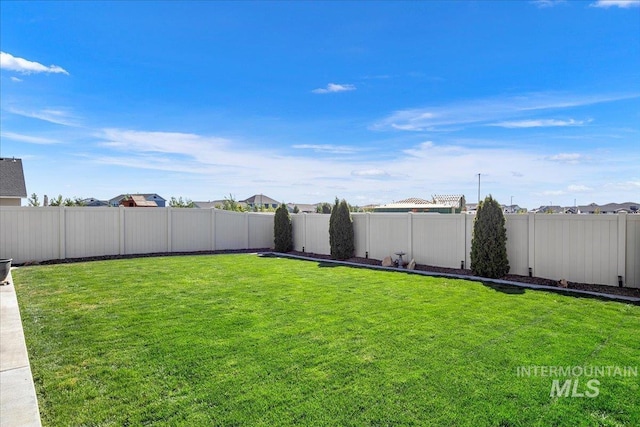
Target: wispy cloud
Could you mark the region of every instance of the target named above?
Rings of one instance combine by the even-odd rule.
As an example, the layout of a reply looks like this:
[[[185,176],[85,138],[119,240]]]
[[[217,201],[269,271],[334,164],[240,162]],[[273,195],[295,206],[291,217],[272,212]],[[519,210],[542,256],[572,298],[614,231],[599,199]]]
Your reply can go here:
[[[565,3],[565,0],[534,0],[530,2],[534,4],[538,7],[541,8],[547,8],[556,6],[560,4]]]
[[[373,168],[374,169],[356,170],[352,171],[351,174],[352,176],[357,177],[371,179],[386,179],[392,176],[386,171],[381,169],[377,169]]]
[[[68,75],[70,74],[66,70],[59,66],[55,65],[46,66],[40,63],[34,61],[30,61],[23,58],[17,57],[5,52],[0,52],[0,68],[25,74],[40,73],[58,73]]]
[[[23,80],[14,76],[11,76],[11,81],[16,82],[22,82]]]
[[[625,8],[638,7],[640,6],[640,0],[598,0],[590,5],[592,7],[604,8],[615,7]]]
[[[28,143],[33,144],[47,145],[52,144],[57,144],[61,142],[54,139],[34,136],[15,133],[13,132],[7,132],[3,131],[0,135],[0,138],[4,138],[16,141]]]
[[[353,154],[359,151],[361,151],[355,147],[349,146],[344,146],[325,144],[296,144],[291,147],[295,149],[307,150],[311,150],[318,153],[343,154]]]
[[[569,185],[567,188],[568,191],[572,193],[578,193],[594,191],[592,190],[594,189],[585,185]]]
[[[340,84],[330,83],[324,88],[319,88],[312,90],[313,93],[320,94],[334,93],[357,90],[356,89],[355,85],[351,84]]]
[[[636,94],[608,95],[578,95],[551,93],[533,93],[516,96],[509,96],[460,101],[455,103],[419,108],[399,110],[373,124],[370,129],[377,130],[393,129],[408,131],[441,131],[453,127],[489,124],[493,122],[518,122],[536,124],[535,119],[525,119],[533,111],[557,110],[635,98],[640,96]],[[548,125],[560,125],[564,121],[548,122]],[[572,125],[570,121],[563,125]]]
[[[56,124],[73,127],[79,126],[77,117],[75,117],[72,113],[65,109],[46,108],[41,110],[29,111],[11,107],[6,110],[13,114],[45,121]]]
[[[553,155],[546,158],[548,160],[558,162],[575,164],[581,161],[586,160],[585,156],[583,154],[575,153],[558,153],[560,154]]]
[[[591,120],[577,120],[571,119],[567,120],[549,119],[528,119],[530,120],[507,121],[489,124],[489,126],[492,126],[508,128],[524,128],[547,127],[558,127],[577,126],[581,126],[587,123],[591,122]]]

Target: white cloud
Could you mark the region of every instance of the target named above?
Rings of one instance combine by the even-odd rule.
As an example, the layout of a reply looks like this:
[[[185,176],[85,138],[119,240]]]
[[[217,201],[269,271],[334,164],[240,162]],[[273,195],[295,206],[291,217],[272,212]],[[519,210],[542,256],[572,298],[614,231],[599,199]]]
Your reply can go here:
[[[591,122],[591,120],[577,120],[571,119],[567,120],[547,119],[529,119],[531,120],[507,121],[490,124],[490,126],[494,126],[508,128],[522,128],[545,127],[556,127],[577,126],[581,126],[587,123]]]
[[[542,8],[554,7],[555,6],[562,3],[565,3],[565,0],[533,0],[531,3],[535,4],[537,7]]]
[[[574,193],[589,192],[593,190],[592,188],[584,185],[569,185],[567,188],[568,192]]]
[[[561,196],[566,194],[567,193],[563,190],[546,190],[548,191],[543,191],[541,194],[544,196]]]
[[[357,177],[375,179],[382,179],[391,177],[389,173],[381,169],[377,169],[368,169],[355,171],[355,170],[351,172],[351,175]]]
[[[640,94],[612,95],[577,95],[550,93],[534,93],[517,96],[499,97],[471,100],[459,101],[455,103],[427,107],[398,110],[370,126],[371,130],[381,130],[394,129],[408,131],[428,131],[449,130],[453,127],[457,127],[465,125],[483,125],[498,122],[508,123],[515,118],[523,124],[534,125],[544,123],[531,120],[526,117],[531,111],[556,110],[615,101],[640,97]],[[571,125],[571,121],[548,122],[547,125]],[[576,121],[573,125],[577,125],[580,121]]]
[[[257,146],[243,141],[190,133],[119,129],[100,130],[96,135],[103,150],[84,155],[84,164],[112,165],[122,169],[110,169],[136,183],[142,182],[154,188],[147,190],[203,200],[221,198],[230,193],[242,197],[261,192],[279,200],[303,203],[332,202],[335,196],[349,200],[364,196],[365,203],[382,203],[409,197],[428,197],[435,193],[461,193],[474,202],[477,194],[477,173],[482,173],[482,195],[492,194],[500,201],[507,201],[514,195],[514,202],[526,207],[548,204],[550,194],[557,204],[570,204],[581,189],[600,188],[611,176],[635,176],[629,173],[637,163],[632,159],[616,159],[604,153],[600,162],[584,162],[579,160],[590,157],[586,154],[562,153],[551,156],[563,166],[540,155],[536,147],[527,148],[519,145],[497,146],[483,140],[450,140],[441,142],[427,141],[399,150],[376,150],[376,143],[368,145],[377,154],[363,158],[359,156],[318,156],[311,147],[319,145],[322,150],[336,147],[320,144],[301,144],[310,148],[285,150],[264,145]],[[605,192],[606,198],[619,199],[618,194],[629,194],[617,186]],[[88,188],[75,193],[94,193],[97,183],[78,182]],[[144,171],[144,178],[136,178],[136,170]],[[599,194],[595,190],[588,193],[597,200]],[[556,192],[542,194],[543,188]],[[113,184],[115,193],[122,190]],[[386,147],[389,141],[380,142]]]
[[[297,149],[301,149],[312,150],[319,153],[344,154],[352,154],[361,151],[354,147],[348,146],[342,146],[326,144],[298,144],[291,147]]]
[[[560,153],[555,155],[547,157],[547,160],[549,160],[557,162],[570,163],[574,164],[586,159],[585,156],[581,154],[577,153]]]
[[[0,135],[1,138],[11,139],[11,140],[33,144],[39,144],[43,145],[54,144],[60,143],[60,141],[48,138],[27,135],[10,132],[5,132],[3,131]]]
[[[335,93],[340,92],[351,91],[356,90],[355,85],[351,84],[341,84],[329,83],[326,88],[319,88],[312,90],[312,92],[318,94]]]
[[[614,7],[626,8],[635,7],[640,7],[640,0],[597,0],[596,2],[591,4],[590,6],[593,7],[605,8]]]
[[[22,82],[23,80],[14,76],[11,76],[11,81],[16,82]]]
[[[64,69],[56,65],[46,66],[37,62],[27,60],[22,58],[16,57],[8,53],[0,52],[0,68],[25,74],[38,73],[58,73],[68,75],[70,74]]]
[[[7,111],[14,114],[26,117],[33,118],[56,124],[73,127],[78,126],[77,119],[68,110],[62,109],[47,108],[36,111],[28,111],[15,108],[8,108]]]

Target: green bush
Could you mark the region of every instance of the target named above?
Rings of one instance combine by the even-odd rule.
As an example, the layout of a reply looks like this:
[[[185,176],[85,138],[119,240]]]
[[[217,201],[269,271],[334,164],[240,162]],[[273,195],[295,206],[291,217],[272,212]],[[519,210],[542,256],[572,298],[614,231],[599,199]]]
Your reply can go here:
[[[506,244],[507,238],[505,224],[505,219],[500,204],[489,195],[478,206],[474,223],[471,254],[471,267],[473,274],[481,277],[498,278],[505,276],[509,271],[510,267],[507,255]]]
[[[292,225],[288,210],[285,204],[283,202],[277,209],[275,213],[274,224],[274,244],[276,252],[290,252],[293,248],[293,238]]]
[[[342,260],[353,257],[355,251],[353,223],[350,213],[349,206],[344,199],[339,203],[336,197],[335,205],[332,210],[329,224],[330,244],[332,258]]]

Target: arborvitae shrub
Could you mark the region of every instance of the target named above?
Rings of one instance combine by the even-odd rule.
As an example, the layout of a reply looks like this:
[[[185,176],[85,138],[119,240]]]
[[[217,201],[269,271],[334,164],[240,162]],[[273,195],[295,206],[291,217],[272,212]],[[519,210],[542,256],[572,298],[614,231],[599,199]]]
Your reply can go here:
[[[333,259],[343,260],[353,257],[355,251],[353,223],[350,213],[349,206],[344,199],[339,203],[336,197],[336,202],[331,214],[329,227],[331,255]]]
[[[500,204],[489,195],[478,206],[474,223],[471,254],[471,267],[473,274],[481,277],[496,278],[500,278],[506,275],[510,270],[506,247],[507,235],[506,237],[505,219]]]
[[[277,209],[275,213],[274,224],[274,241],[275,251],[280,252],[288,252],[292,250],[293,246],[293,238],[292,225],[288,210],[285,204],[283,202]]]

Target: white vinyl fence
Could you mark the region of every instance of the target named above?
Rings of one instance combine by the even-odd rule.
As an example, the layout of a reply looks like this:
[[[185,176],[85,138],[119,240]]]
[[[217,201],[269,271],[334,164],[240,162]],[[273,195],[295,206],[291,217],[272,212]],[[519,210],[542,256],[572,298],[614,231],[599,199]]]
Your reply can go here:
[[[15,263],[108,255],[268,248],[273,247],[273,214],[231,212],[214,209],[144,208],[31,207],[0,207],[0,258],[13,258]],[[627,287],[640,287],[640,215],[622,215],[557,215],[535,214],[506,216],[507,250],[512,273],[572,281],[617,286],[620,279]],[[470,255],[474,216],[461,214],[382,213],[353,214],[356,256],[381,259],[401,250],[418,263],[451,268],[470,267]],[[317,214],[292,214],[294,250],[329,255],[329,215]]]
[[[531,275],[557,280],[564,278],[570,281],[618,286],[620,279],[627,287],[640,287],[640,215],[628,215],[623,213],[616,215],[548,215],[544,214],[506,215],[507,241],[507,250],[512,274],[528,275],[531,268]],[[387,256],[397,257],[395,253],[401,251],[406,253],[405,259],[415,259],[417,263],[450,268],[470,267],[470,255],[474,216],[463,214],[376,213],[353,214],[356,256],[381,259]],[[328,235],[329,215],[315,214],[293,215],[294,237],[294,250],[325,254],[330,252]]]
[[[15,263],[46,260],[100,256],[174,252],[188,252],[222,250],[271,248],[273,244],[273,214],[230,212],[214,209],[147,208],[38,207],[1,207],[0,212],[0,258],[13,258]]]

